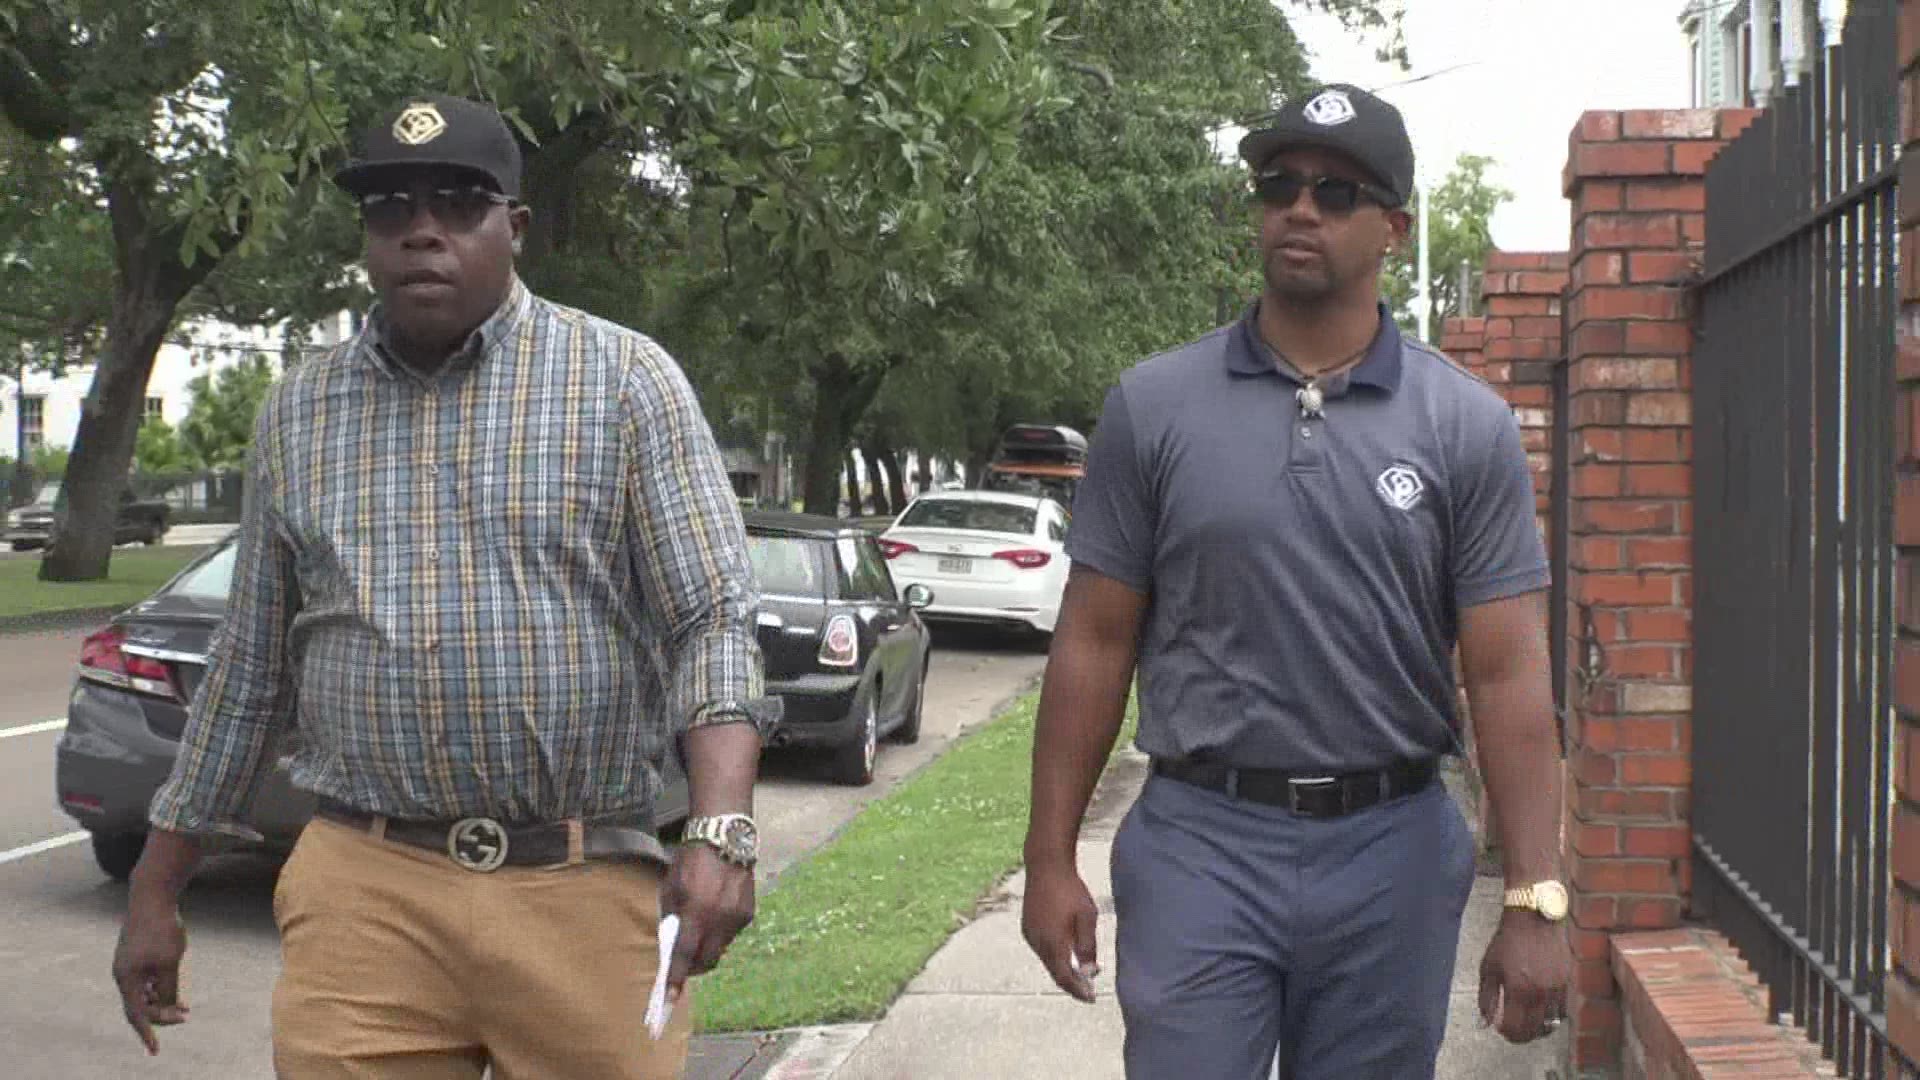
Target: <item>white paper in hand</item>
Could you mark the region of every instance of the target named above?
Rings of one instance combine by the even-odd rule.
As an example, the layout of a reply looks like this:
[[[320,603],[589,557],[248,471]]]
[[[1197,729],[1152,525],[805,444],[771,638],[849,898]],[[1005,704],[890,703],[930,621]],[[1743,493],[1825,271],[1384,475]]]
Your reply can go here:
[[[645,1020],[651,1038],[657,1041],[664,1033],[670,1014],[666,999],[667,980],[669,968],[679,929],[679,917],[675,914],[669,914],[661,920],[658,934],[659,954],[655,979],[650,994]]]

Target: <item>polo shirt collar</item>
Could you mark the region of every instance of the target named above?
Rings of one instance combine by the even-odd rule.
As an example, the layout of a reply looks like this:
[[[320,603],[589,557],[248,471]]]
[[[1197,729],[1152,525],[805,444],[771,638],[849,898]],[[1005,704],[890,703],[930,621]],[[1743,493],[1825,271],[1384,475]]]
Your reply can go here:
[[[1402,336],[1385,303],[1377,304],[1379,328],[1364,359],[1343,376],[1344,384],[1370,386],[1391,394],[1398,388],[1402,368]],[[1257,322],[1259,307],[1257,301],[1250,306],[1229,336],[1226,357],[1227,366],[1234,374],[1250,376],[1273,375],[1293,381],[1297,381],[1259,336]]]

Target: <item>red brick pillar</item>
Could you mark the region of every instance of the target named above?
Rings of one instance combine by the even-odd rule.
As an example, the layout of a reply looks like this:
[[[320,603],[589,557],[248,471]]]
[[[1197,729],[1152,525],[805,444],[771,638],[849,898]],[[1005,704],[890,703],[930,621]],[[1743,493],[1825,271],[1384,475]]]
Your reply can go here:
[[[1898,551],[1896,591],[1900,637],[1894,659],[1894,688],[1899,717],[1899,767],[1894,776],[1899,802],[1893,815],[1890,864],[1897,883],[1891,891],[1888,923],[1893,969],[1887,980],[1889,1033],[1893,1045],[1912,1060],[1920,1061],[1920,903],[1913,898],[1920,897],[1920,181],[1906,168],[1899,189],[1900,257],[1903,316],[1900,320],[1895,419],[1897,467],[1895,535]],[[1909,165],[1920,162],[1920,43],[1920,0],[1899,0],[1899,59],[1902,75],[1903,155]]]
[[[1686,821],[1690,785],[1691,567],[1690,329],[1686,287],[1704,235],[1705,164],[1753,114],[1685,111],[1587,112],[1572,134],[1563,188],[1573,205],[1571,283],[1567,304],[1571,460],[1569,698],[1566,858],[1572,880],[1578,973],[1572,1005],[1574,1071],[1617,1065],[1622,1022],[1609,956],[1611,931],[1676,927],[1690,886],[1690,839]]]
[[[1563,361],[1562,300],[1569,284],[1568,253],[1492,252],[1487,259],[1483,288],[1487,314],[1485,328],[1486,378],[1503,394],[1519,418],[1524,444],[1533,466],[1537,521],[1544,534],[1548,522],[1552,476],[1550,449],[1553,422],[1551,388],[1555,365]]]
[[[1444,354],[1468,371],[1484,377],[1485,362],[1485,318],[1481,316],[1465,317],[1453,316],[1443,320],[1439,347]]]

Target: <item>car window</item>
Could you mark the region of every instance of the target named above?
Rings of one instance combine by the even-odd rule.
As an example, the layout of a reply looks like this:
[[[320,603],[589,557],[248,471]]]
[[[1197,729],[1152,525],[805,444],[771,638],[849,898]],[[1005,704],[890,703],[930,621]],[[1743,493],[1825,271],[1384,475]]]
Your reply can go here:
[[[1048,530],[1050,539],[1056,542],[1064,542],[1065,534],[1065,525],[1058,516],[1050,516],[1048,523]]]
[[[924,499],[911,506],[897,524],[901,527],[915,527],[1007,533],[1030,535],[1035,531],[1036,513],[1035,507],[1005,503],[952,499]]]
[[[748,534],[748,554],[761,592],[787,595],[816,596],[824,594],[824,581],[820,548],[818,542],[799,537],[757,534]]]
[[[230,544],[199,565],[178,578],[169,590],[170,594],[217,601],[226,601],[231,588],[238,548],[238,544]]]
[[[898,598],[889,572],[874,540],[869,537],[843,537],[837,543],[843,575],[843,583],[847,599],[892,602]]]

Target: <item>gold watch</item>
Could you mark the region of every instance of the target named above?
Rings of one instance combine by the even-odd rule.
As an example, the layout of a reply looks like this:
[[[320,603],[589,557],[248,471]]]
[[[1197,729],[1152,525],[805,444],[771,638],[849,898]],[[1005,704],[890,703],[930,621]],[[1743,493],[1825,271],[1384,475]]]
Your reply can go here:
[[[1550,922],[1558,922],[1566,918],[1569,910],[1569,899],[1567,890],[1560,882],[1549,880],[1507,889],[1503,895],[1504,907],[1534,911]]]

